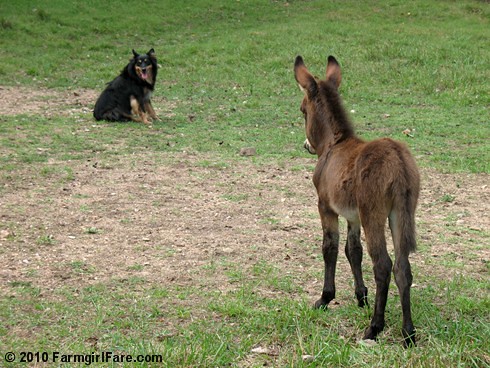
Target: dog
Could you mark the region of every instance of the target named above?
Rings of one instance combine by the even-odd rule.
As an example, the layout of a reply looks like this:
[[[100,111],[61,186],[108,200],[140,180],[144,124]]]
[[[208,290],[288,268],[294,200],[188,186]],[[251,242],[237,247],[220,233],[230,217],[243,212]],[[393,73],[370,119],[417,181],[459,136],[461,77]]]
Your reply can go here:
[[[96,102],[94,109],[94,117],[97,120],[118,121],[131,121],[140,122],[149,125],[151,120],[160,120],[153,109],[151,102],[151,97],[155,87],[158,67],[154,49],[152,48],[145,54],[139,54],[133,49],[133,57],[116,78],[109,83]]]

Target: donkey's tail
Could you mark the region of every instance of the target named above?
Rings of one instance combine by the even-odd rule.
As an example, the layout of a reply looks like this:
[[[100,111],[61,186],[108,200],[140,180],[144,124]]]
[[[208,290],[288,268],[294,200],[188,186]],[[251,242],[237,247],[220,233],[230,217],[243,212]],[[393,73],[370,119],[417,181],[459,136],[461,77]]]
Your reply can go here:
[[[404,165],[401,173],[397,176],[393,185],[393,205],[392,210],[389,216],[390,224],[393,236],[394,244],[398,251],[407,255],[416,250],[415,212],[419,195],[420,185],[420,178],[417,167],[413,158],[409,154],[403,156]]]

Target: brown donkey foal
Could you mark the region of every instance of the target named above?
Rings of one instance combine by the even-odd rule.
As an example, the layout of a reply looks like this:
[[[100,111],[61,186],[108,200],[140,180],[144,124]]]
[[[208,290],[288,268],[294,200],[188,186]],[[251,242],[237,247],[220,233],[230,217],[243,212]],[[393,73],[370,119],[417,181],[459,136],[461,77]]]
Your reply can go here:
[[[403,144],[387,138],[366,142],[357,137],[342,105],[338,90],[341,80],[340,66],[334,57],[329,56],[325,80],[319,80],[310,74],[301,56],[297,56],[294,67],[295,77],[305,95],[301,105],[301,110],[305,118],[306,139],[305,147],[310,153],[319,155],[313,178],[318,195],[318,205],[323,231],[322,251],[325,265],[324,284],[321,297],[315,304],[316,308],[326,308],[329,302],[335,298],[335,273],[339,244],[338,215],[345,217],[348,223],[348,232],[345,252],[353,273],[355,284],[355,293],[360,307],[367,305],[367,289],[364,283],[361,270],[362,250],[360,239],[360,225],[364,229],[368,253],[372,259],[376,286],[374,313],[370,325],[365,332],[363,339],[375,339],[385,326],[384,316],[392,268],[399,291],[403,314],[402,332],[405,346],[415,345],[415,332],[411,317],[410,296],[412,276],[408,255],[416,249],[414,216],[419,193],[420,178],[416,164],[407,147]],[[387,251],[385,235],[385,226],[387,217],[394,242],[395,261],[394,266]]]

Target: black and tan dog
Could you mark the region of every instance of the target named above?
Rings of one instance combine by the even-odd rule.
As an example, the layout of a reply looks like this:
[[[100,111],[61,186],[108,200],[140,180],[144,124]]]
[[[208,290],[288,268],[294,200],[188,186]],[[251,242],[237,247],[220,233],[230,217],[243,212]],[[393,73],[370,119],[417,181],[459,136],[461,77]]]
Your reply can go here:
[[[156,56],[153,47],[145,54],[139,54],[132,50],[134,56],[120,74],[120,75],[110,82],[97,100],[94,110],[94,116],[96,120],[121,121],[134,121],[149,124],[151,120],[159,120],[151,104],[151,96],[154,89],[157,75],[158,67]]]

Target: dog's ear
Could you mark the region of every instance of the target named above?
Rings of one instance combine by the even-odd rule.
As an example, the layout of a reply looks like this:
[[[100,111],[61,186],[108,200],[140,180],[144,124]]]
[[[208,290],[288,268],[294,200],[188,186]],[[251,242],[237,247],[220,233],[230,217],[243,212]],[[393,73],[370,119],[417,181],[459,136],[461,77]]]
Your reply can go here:
[[[147,53],[150,58],[151,59],[153,63],[157,64],[157,60],[155,52],[153,48],[152,48],[147,52],[149,53]],[[158,68],[158,65],[157,66]]]
[[[298,83],[300,87],[308,96],[310,98],[314,97],[318,93],[318,88],[317,83],[315,79],[307,69],[301,56],[297,56],[295,61],[294,68],[295,78]]]
[[[132,51],[134,58],[137,58],[139,55],[133,48]]]
[[[341,69],[339,64],[335,58],[336,57],[330,56],[328,58],[326,70],[326,75],[327,81],[333,82],[337,89],[340,85],[342,77],[341,74]]]

